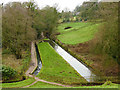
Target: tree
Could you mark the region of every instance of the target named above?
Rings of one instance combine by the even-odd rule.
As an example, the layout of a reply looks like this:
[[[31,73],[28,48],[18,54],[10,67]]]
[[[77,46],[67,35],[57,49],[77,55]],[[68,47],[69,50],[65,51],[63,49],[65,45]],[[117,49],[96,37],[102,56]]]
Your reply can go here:
[[[44,20],[43,21],[45,24],[46,25],[45,30],[47,32],[46,35],[47,37],[51,37],[50,36],[55,29],[56,29],[58,20],[58,13],[56,9],[57,8],[50,7],[48,6],[43,9],[44,15]]]
[[[4,7],[3,16],[3,25],[2,23],[3,31],[3,38],[2,43],[3,41],[3,47],[7,49],[8,49],[15,54],[17,58],[22,58],[22,50],[26,49],[30,44],[31,40],[34,40],[35,38],[35,33],[36,33],[34,29],[30,26],[32,26],[31,19],[31,18],[28,14],[28,13],[27,9],[23,8],[21,4],[22,3],[12,3],[8,4],[8,5]]]
[[[3,44],[3,48],[6,49],[10,50],[16,57],[17,59],[22,58],[22,51],[23,51],[29,48],[30,44],[31,41],[36,39],[40,39],[41,37],[41,32],[44,32],[47,37],[51,37],[50,36],[55,29],[56,29],[58,21],[58,13],[56,7],[52,7],[48,6],[41,10],[40,10],[34,2],[26,2],[22,4],[17,2],[12,2],[14,3],[10,3],[3,7],[3,25],[2,23],[3,31],[3,38],[2,40]]]
[[[98,15],[102,16],[101,18],[105,23],[102,25],[101,26],[99,32],[97,33],[95,38],[93,39],[91,47],[92,51],[94,51],[93,53],[105,55],[107,54],[108,56],[113,58],[115,60],[119,62],[119,58],[118,54],[120,53],[118,50],[120,45],[119,46],[118,40],[119,42],[118,33],[118,3],[111,2],[103,3],[105,2],[100,2],[100,6],[98,7],[100,7],[99,12],[100,14]]]
[[[56,8],[48,6],[47,6],[41,10],[37,10],[36,14],[34,18],[34,22],[33,26],[37,31],[38,32],[37,35],[38,33],[37,37],[40,38],[41,36],[41,34],[39,33],[44,32],[45,34],[45,36],[50,37],[50,36],[55,29],[56,29],[58,21],[58,15],[59,15],[56,9]]]
[[[98,5],[99,7],[99,3],[98,2],[94,2],[88,1],[90,2],[82,2],[84,3],[80,6],[76,6],[75,11],[74,9],[74,13],[79,13],[78,16],[81,17],[83,18],[81,19],[91,19],[89,20],[94,19],[98,18],[97,17],[97,12],[99,8]]]

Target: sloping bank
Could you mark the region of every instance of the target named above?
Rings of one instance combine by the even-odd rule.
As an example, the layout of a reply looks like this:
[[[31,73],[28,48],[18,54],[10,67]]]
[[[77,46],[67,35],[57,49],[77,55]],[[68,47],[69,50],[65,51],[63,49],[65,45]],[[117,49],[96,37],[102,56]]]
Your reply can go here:
[[[74,70],[60,55],[50,46],[48,42],[41,42],[43,43],[38,43],[38,47],[41,58],[42,63],[42,67],[41,70],[37,76],[38,77],[45,80],[49,81],[62,83],[65,84],[73,84],[82,83],[86,83],[87,81]]]

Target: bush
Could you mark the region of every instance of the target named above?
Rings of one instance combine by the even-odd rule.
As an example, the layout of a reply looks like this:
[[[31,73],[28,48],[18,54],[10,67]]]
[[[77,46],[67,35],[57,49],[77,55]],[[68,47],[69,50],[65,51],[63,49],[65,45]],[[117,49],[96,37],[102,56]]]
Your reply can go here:
[[[84,21],[87,21],[87,19],[84,19]]]
[[[82,19],[79,20],[82,21]]]
[[[16,77],[17,75],[17,71],[13,69],[10,67],[6,66],[2,66],[2,77],[3,81],[5,81]]]
[[[111,81],[107,81],[103,84],[104,86],[108,85],[112,85],[112,82]]]

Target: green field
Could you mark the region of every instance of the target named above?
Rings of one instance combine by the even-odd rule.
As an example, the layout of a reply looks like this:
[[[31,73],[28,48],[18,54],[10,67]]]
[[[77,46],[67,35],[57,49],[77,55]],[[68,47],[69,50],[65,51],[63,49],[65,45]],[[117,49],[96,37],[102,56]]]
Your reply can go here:
[[[78,86],[74,87],[76,86],[70,87],[64,87],[50,84],[41,82],[40,81],[29,87],[30,88],[118,88],[118,84],[111,83],[110,85],[103,84],[103,85],[89,86]]]
[[[2,83],[2,88],[15,88],[22,87],[32,84],[35,80],[36,79],[30,78],[29,79],[22,81],[11,83]]]
[[[97,86],[85,86],[73,87],[74,88],[97,88],[95,89],[99,88],[97,89],[102,88],[100,89],[104,88],[108,88],[106,89],[112,88],[114,89],[112,90],[118,90],[113,88],[117,88],[118,88],[118,85],[116,84],[114,85],[109,85],[103,86],[105,85]]]
[[[28,88],[63,88],[65,87],[54,85],[50,84],[38,81],[38,82]]]
[[[85,22],[73,22],[75,23],[71,22],[72,23],[65,23],[61,24],[58,28],[58,32],[62,33],[56,37],[63,43],[68,44],[74,44],[81,43],[91,40],[94,36],[94,34],[98,31],[98,27],[100,24],[101,23],[97,24],[96,24],[88,22],[87,23]],[[73,27],[69,29],[63,29],[66,27]]]
[[[40,43],[39,42],[38,47],[40,54],[42,62],[42,68],[40,72],[37,76],[42,79],[49,81],[61,83],[67,84],[71,84],[85,82],[83,83],[87,82],[84,78],[79,75],[67,62],[54,50],[47,42],[42,42],[44,43]]]
[[[35,80],[33,78],[29,78],[29,79],[23,81],[11,83],[2,83],[2,88],[17,88],[26,86],[32,84]],[[28,88],[68,88],[70,87],[64,87],[50,84],[38,81],[38,82]],[[118,84],[111,83],[110,85],[103,84],[103,85],[89,86],[78,86],[76,87],[74,86],[70,88],[74,88],[118,88]]]

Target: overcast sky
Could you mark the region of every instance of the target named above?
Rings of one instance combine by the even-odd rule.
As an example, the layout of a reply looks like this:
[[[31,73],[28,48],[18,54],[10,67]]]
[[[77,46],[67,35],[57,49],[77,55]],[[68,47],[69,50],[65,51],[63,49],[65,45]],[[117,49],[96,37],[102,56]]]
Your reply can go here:
[[[64,8],[69,8],[70,11],[74,10],[74,9],[77,5],[81,5],[84,1],[89,1],[87,0],[34,0],[40,8],[42,8],[46,6],[47,5],[53,6],[55,3],[58,4],[58,7],[60,11],[66,9]],[[29,1],[31,0],[0,0],[0,4],[3,3],[5,4],[9,2],[17,1],[22,2]]]

